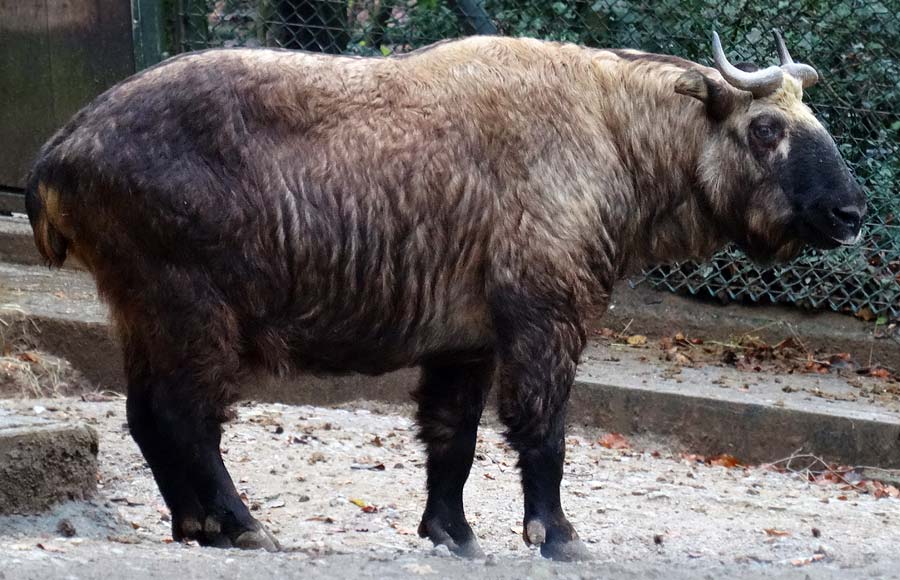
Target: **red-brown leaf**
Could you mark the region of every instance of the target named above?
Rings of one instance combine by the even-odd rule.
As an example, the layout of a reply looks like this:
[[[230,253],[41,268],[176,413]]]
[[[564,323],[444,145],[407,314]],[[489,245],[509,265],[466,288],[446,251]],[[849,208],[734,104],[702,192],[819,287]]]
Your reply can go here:
[[[716,466],[720,466],[728,468],[733,468],[742,466],[741,462],[735,457],[731,455],[727,454],[723,454],[716,456],[709,459],[709,464]]]
[[[602,446],[609,449],[629,449],[630,445],[626,438],[622,435],[618,433],[609,433],[599,438],[598,443]]]

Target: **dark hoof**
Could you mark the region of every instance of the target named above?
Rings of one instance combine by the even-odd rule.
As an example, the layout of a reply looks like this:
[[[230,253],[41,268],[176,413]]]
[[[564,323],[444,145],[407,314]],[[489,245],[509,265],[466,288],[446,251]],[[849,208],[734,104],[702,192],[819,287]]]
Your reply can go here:
[[[547,530],[543,523],[537,520],[532,520],[526,524],[523,535],[527,544],[540,546],[541,555],[545,558],[556,561],[572,562],[593,560],[593,556],[583,542],[572,532],[573,537],[566,539],[557,534],[548,534]]]
[[[185,517],[177,524],[173,520],[173,538],[178,542],[196,541],[202,546],[222,548],[231,548],[232,544],[229,538],[221,533],[221,527],[217,520],[208,516],[202,524],[199,519],[192,517]]]
[[[594,560],[593,556],[586,546],[579,538],[573,540],[562,542],[548,542],[541,545],[541,555],[545,558],[556,561],[571,562]]]
[[[469,559],[481,559],[485,558],[485,554],[476,540],[473,537],[473,539],[459,543],[457,543],[451,539],[448,543],[444,544],[454,554],[462,558]]]
[[[212,516],[207,516],[202,525],[198,519],[190,517],[183,519],[177,529],[173,525],[173,537],[178,541],[195,540],[203,547],[228,548],[236,548],[249,550],[262,549],[272,552],[280,550],[280,546],[275,538],[258,522],[254,520],[250,529],[238,529],[228,534],[223,532],[221,523]]]
[[[454,555],[468,559],[480,559],[486,557],[467,523],[458,526],[462,530],[456,534],[458,539],[454,538],[447,529],[435,520],[423,520],[418,531],[420,537],[430,539],[435,546],[446,546]]]
[[[233,543],[234,547],[239,549],[252,550],[262,549],[271,552],[276,552],[281,550],[279,543],[266,529],[261,526],[259,530],[251,531],[246,531],[237,536]]]

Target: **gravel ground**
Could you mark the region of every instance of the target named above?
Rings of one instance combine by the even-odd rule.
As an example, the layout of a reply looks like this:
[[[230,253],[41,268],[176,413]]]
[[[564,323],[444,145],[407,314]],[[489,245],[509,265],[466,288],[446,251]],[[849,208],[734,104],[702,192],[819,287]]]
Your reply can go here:
[[[60,398],[35,400],[4,400],[1,404],[17,412],[93,424],[101,435],[99,493],[95,502],[66,504],[43,516],[0,518],[0,578],[71,578],[145,577],[151,572],[196,577],[310,576],[315,578],[437,576],[517,578],[528,577],[676,577],[717,576],[836,577],[849,573],[890,576],[900,571],[894,547],[900,524],[899,500],[858,494],[833,484],[813,485],[797,474],[784,474],[761,468],[727,468],[696,463],[661,442],[647,439],[631,441],[631,449],[610,450],[598,444],[602,431],[575,431],[570,435],[564,485],[564,507],[597,560],[589,564],[565,565],[544,562],[521,541],[521,498],[514,458],[491,420],[482,429],[466,499],[468,516],[489,558],[486,562],[463,562],[434,550],[415,533],[424,503],[424,461],[407,408],[370,404],[338,409],[250,403],[237,407],[239,418],[228,426],[222,441],[227,465],[257,518],[266,524],[287,550],[284,554],[227,552],[171,543],[168,515],[150,473],[126,429],[124,399],[89,401]]]

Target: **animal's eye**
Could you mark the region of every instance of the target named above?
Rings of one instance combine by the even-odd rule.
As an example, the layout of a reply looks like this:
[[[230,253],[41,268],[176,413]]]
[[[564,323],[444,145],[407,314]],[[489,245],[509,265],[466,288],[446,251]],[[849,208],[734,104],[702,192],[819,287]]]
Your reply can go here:
[[[761,122],[759,123],[754,123],[751,128],[753,138],[759,143],[764,146],[773,146],[779,141],[779,133],[776,127],[769,123],[765,122]]]
[[[756,137],[763,141],[768,141],[772,140],[775,136],[775,132],[770,126],[766,125],[759,125],[754,128],[754,132]]]

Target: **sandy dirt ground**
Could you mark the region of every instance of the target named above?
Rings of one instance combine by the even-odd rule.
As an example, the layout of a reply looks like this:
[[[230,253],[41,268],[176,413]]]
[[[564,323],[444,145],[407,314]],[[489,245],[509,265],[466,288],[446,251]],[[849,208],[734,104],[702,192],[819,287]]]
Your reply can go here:
[[[545,562],[521,541],[521,498],[514,458],[491,418],[481,429],[476,459],[466,492],[467,514],[489,559],[466,563],[435,549],[415,534],[424,502],[424,458],[407,408],[372,404],[337,409],[248,403],[237,406],[238,419],[227,426],[222,444],[227,465],[253,513],[275,533],[285,550],[282,554],[224,551],[171,543],[168,514],[149,471],[127,431],[123,398],[89,401],[71,398],[0,401],[1,406],[19,413],[89,423],[100,432],[99,494],[93,502],[64,504],[46,515],[0,517],[0,578],[221,577],[459,577],[463,578],[648,577],[835,577],[900,574],[896,543],[900,525],[900,500],[843,490],[839,484],[812,484],[800,473],[778,473],[761,467],[733,468],[700,464],[661,442],[647,439],[629,441],[629,449],[609,449],[599,444],[603,431],[583,430],[570,433],[563,494],[567,513],[597,560],[575,566]]]

